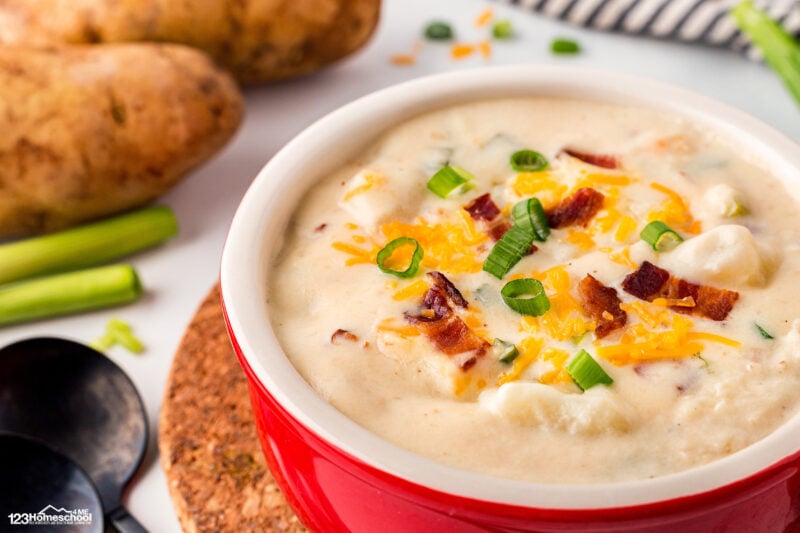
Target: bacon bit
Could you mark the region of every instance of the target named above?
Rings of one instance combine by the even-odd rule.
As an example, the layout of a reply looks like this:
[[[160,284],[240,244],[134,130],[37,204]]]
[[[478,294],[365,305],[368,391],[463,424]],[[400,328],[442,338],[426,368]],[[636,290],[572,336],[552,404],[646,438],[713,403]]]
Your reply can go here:
[[[322,223],[315,227],[314,232],[316,233],[320,233],[324,231],[327,227],[327,223]]]
[[[443,274],[437,272],[430,277],[435,284],[427,292],[423,299],[424,308],[419,315],[405,314],[405,318],[414,325],[442,352],[450,356],[459,356],[456,361],[460,368],[465,371],[469,369],[477,362],[477,358],[484,355],[490,347],[488,342],[474,333],[460,317],[455,314],[449,303],[462,307],[466,307],[466,301],[458,290]]]
[[[486,232],[494,242],[498,241],[512,226],[510,222],[501,218],[492,223],[487,225]]]
[[[465,58],[471,55],[475,52],[475,46],[471,44],[455,43],[451,46],[451,58],[456,60]]]
[[[483,356],[490,347],[489,343],[471,331],[463,320],[451,312],[446,316],[429,319],[421,316],[406,315],[406,319],[417,326],[420,330],[434,345],[439,350],[449,356],[454,356],[472,352],[470,356],[461,361],[459,365],[462,370],[466,370],[475,364],[478,357]]]
[[[469,204],[463,207],[474,221],[480,224],[483,231],[495,242],[499,240],[511,227],[511,222],[503,215],[501,210],[492,199],[489,192],[476,198]]]
[[[597,323],[595,334],[598,339],[603,338],[615,330],[624,327],[627,322],[627,313],[620,306],[621,302],[614,288],[605,286],[590,274],[587,274],[578,285],[578,290],[584,310]]]
[[[490,193],[486,193],[474,199],[474,200],[462,208],[467,211],[473,220],[478,221],[491,221],[502,213],[492,198]]]
[[[449,279],[443,274],[437,271],[432,271],[427,273],[427,275],[436,286],[444,290],[450,302],[457,306],[465,309],[468,307],[468,303],[461,293]]]
[[[669,272],[656,266],[646,260],[636,271],[626,276],[622,283],[622,287],[624,291],[640,299],[648,301],[654,298],[668,280],[670,276]]]
[[[586,226],[602,207],[605,196],[603,194],[591,188],[580,188],[571,195],[563,200],[547,214],[548,221],[551,228],[558,228],[577,224],[582,226]]]
[[[493,11],[490,7],[481,12],[475,21],[475,27],[482,27],[489,23],[492,19],[494,15]]]
[[[339,328],[333,333],[331,337],[331,343],[335,345],[341,345],[343,341],[356,342],[359,340],[358,336],[347,330]]]
[[[705,317],[717,321],[721,321],[725,319],[732,309],[739,296],[738,292],[695,284],[682,279],[671,276],[669,272],[645,261],[638,270],[626,276],[622,284],[624,290],[635,297],[651,302],[659,298],[665,298],[668,302],[682,300],[689,303],[689,297],[696,304],[692,307],[685,305],[671,305],[670,309],[682,313]]]
[[[592,154],[594,153],[583,152],[568,148],[563,148],[562,152],[593,166],[610,169],[615,169],[619,168],[619,159],[615,156],[604,154]]]

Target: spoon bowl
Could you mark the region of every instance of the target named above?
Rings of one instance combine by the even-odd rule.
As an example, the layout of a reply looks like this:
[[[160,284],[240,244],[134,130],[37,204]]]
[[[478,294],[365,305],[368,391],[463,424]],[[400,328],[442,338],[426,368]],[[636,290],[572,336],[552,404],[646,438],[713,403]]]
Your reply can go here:
[[[0,430],[35,437],[81,466],[90,477],[101,497],[106,516],[122,531],[144,531],[120,504],[121,494],[143,459],[147,444],[148,433],[145,407],[133,383],[121,368],[104,355],[80,343],[58,338],[31,338],[0,348],[0,402],[5,406],[0,412]]]
[[[11,433],[0,433],[0,522],[12,527],[16,525],[24,526],[26,533],[44,533],[52,531],[55,524],[62,533],[102,533],[104,528],[103,510],[100,497],[87,474],[74,462],[39,441]]]

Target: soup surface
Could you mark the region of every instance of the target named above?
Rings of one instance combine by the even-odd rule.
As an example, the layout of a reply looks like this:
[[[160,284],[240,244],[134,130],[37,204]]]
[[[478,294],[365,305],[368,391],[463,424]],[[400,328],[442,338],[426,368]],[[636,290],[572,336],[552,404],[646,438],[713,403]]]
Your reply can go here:
[[[417,117],[386,132],[343,168],[333,169],[302,199],[267,283],[273,326],[292,363],[322,397],[356,422],[397,445],[452,466],[503,477],[544,482],[585,483],[642,479],[679,471],[726,456],[767,435],[796,412],[800,382],[800,219],[796,199],[741,148],[674,115],[654,110],[561,99],[501,99],[456,106]]]

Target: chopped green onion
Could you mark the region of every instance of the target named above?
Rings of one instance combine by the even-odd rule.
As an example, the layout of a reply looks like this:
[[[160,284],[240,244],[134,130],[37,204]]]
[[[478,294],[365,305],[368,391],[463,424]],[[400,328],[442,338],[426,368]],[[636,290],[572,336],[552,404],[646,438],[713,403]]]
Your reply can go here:
[[[579,43],[573,40],[569,39],[560,38],[552,39],[551,46],[551,52],[555,54],[576,54],[580,52],[580,47]]]
[[[774,339],[774,336],[757,323],[753,323],[759,332],[762,337],[769,340]]]
[[[540,201],[536,197],[516,203],[512,210],[512,216],[514,224],[524,228],[533,233],[534,239],[541,242],[545,241],[550,234],[550,228],[546,214]]]
[[[647,224],[640,234],[640,238],[649,244],[656,252],[665,252],[671,250],[683,241],[682,237],[663,222],[656,220]]]
[[[441,21],[434,21],[427,25],[424,31],[424,36],[430,40],[451,40],[454,35],[453,31],[450,25]]]
[[[97,265],[158,244],[176,234],[178,227],[174,213],[167,206],[154,206],[74,228],[46,235],[0,245],[0,284],[40,275],[79,269]]]
[[[532,278],[523,278],[509,281],[501,290],[501,295],[505,303],[513,310],[523,315],[536,316],[541,316],[550,309],[550,302],[540,281]]]
[[[519,226],[512,226],[495,244],[483,264],[483,270],[500,279],[529,252],[534,239],[534,234],[527,229]]]
[[[582,390],[587,390],[599,384],[611,385],[614,381],[592,357],[586,350],[581,349],[578,353],[567,366],[566,369],[569,375]]]
[[[142,286],[134,269],[129,265],[113,265],[49,276],[16,283],[0,288],[0,325],[4,325],[123,304],[137,300],[142,294]]]
[[[513,153],[510,158],[510,165],[515,171],[522,172],[534,172],[543,170],[548,167],[548,160],[540,153],[532,150],[524,149]]]
[[[378,252],[376,262],[381,271],[402,278],[409,278],[415,276],[418,270],[424,254],[423,250],[418,241],[409,237],[398,237],[387,244]],[[404,246],[414,246],[414,248],[408,267],[401,271],[390,268],[386,264],[391,258],[395,251]]]
[[[505,363],[511,363],[519,354],[517,347],[512,343],[503,340],[496,337],[493,342],[493,350],[499,361]]]
[[[131,326],[127,322],[113,317],[106,325],[106,333],[102,336],[90,342],[89,346],[99,351],[104,351],[110,348],[115,344],[119,344],[131,352],[137,354],[144,352],[144,346],[140,340],[133,334]]]
[[[432,176],[428,181],[426,185],[427,188],[441,198],[447,198],[455,193],[462,193],[471,188],[471,183],[475,178],[473,174],[460,167],[445,165]]]
[[[510,20],[506,19],[507,20],[502,20],[495,23],[492,28],[492,34],[495,39],[502,40],[508,39],[512,38],[514,33],[512,25]]]
[[[736,5],[731,11],[733,17],[740,30],[749,37],[756,46],[763,52],[765,60],[782,79],[785,85],[798,103],[800,105],[800,43],[766,13],[757,7],[749,0],[745,0]]]

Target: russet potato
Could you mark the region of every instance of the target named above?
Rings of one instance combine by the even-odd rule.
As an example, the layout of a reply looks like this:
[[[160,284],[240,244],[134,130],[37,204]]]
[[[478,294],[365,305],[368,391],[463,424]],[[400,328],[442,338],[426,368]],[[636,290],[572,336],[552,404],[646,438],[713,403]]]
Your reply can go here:
[[[201,52],[181,45],[140,43],[42,48],[0,46],[0,168],[0,238],[52,231],[143,205],[164,193],[196,166],[210,158],[234,135],[243,115],[243,100],[235,81]]]
[[[378,19],[381,0],[0,0],[0,44],[43,44],[66,43],[81,44],[140,41],[176,42],[202,49],[244,84],[262,83],[308,73],[345,56],[362,46],[372,34]]]

